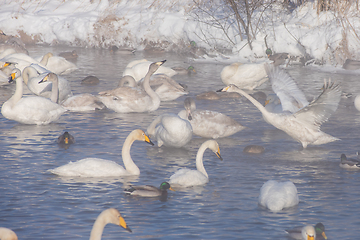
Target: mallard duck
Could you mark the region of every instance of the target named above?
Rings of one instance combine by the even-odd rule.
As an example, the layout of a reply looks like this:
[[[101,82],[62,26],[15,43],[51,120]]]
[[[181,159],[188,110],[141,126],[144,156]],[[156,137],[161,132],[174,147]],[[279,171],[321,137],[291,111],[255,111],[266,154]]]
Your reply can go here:
[[[360,167],[360,161],[356,159],[347,158],[345,154],[341,154],[341,161],[339,165],[340,167],[345,168],[352,168],[359,169]]]
[[[15,92],[12,97],[3,104],[1,110],[2,115],[6,118],[12,120],[25,124],[32,124],[43,125],[48,124],[56,120],[66,111],[61,105],[57,104],[58,98],[58,82],[57,77],[54,73],[50,73],[43,78],[39,83],[47,81],[52,81],[52,92],[51,99],[43,98],[45,97],[35,96],[23,97],[23,79],[19,69],[14,69],[11,75],[10,82],[15,79],[16,83],[16,88]]]
[[[130,232],[132,232],[132,230],[127,226],[126,222],[117,209],[113,208],[109,208],[101,212],[95,221],[92,228],[90,235],[90,240],[100,240],[102,236],[103,231],[105,227],[108,223],[114,224],[122,227],[126,230]]]
[[[170,184],[167,182],[162,182],[159,188],[150,185],[132,186],[129,188],[124,190],[125,193],[129,195],[135,196],[148,197],[159,197],[167,194],[167,189],[172,190],[170,191],[175,191],[175,190],[171,188]]]
[[[248,94],[234,85],[230,85],[219,91],[238,92],[244,96],[256,106],[261,112],[266,122],[283,131],[294,139],[302,144],[303,148],[306,148],[309,144],[320,145],[339,140],[339,139],[323,132],[320,129],[321,124],[326,121],[337,109],[341,96],[341,90],[340,86],[333,83],[324,81],[323,89],[322,93],[315,99],[305,107],[294,113],[287,112],[279,113],[271,113],[261,104],[258,101]]]
[[[299,202],[299,200],[296,186],[290,181],[283,182],[279,182],[275,180],[270,180],[265,182],[261,188],[258,203],[262,206],[274,212],[277,212],[285,208],[296,206]]]
[[[130,154],[130,150],[132,145],[135,140],[138,140],[146,142],[152,145],[154,145],[144,131],[137,129],[131,132],[125,140],[122,149],[122,158],[125,168],[113,161],[97,158],[86,158],[75,162],[71,162],[67,164],[54,169],[50,169],[49,171],[54,174],[62,176],[73,177],[107,177],[136,175],[140,175],[140,170],[133,161]]]
[[[266,51],[266,55],[267,55],[269,60],[273,61],[273,65],[276,66],[281,65],[285,63],[288,58],[289,60],[289,53],[277,53],[273,54],[271,49],[269,48],[267,48]]]
[[[343,65],[343,68],[347,70],[355,70],[360,69],[360,61],[358,60],[346,59]]]
[[[177,67],[173,67],[171,68],[177,72],[177,74],[181,75],[185,75],[188,74],[186,75],[196,74],[196,71],[194,67],[192,66],[187,67],[189,68]]]
[[[257,154],[263,153],[265,150],[266,149],[262,146],[256,145],[250,145],[246,146],[243,150],[244,153]]]
[[[75,139],[71,134],[66,131],[63,134],[58,137],[57,142],[60,145],[67,145],[75,143]]]
[[[100,80],[95,76],[89,76],[85,77],[85,78],[81,80],[81,84],[84,85],[95,85],[99,84]]]
[[[74,50],[70,52],[62,52],[58,54],[61,57],[65,58],[67,60],[76,60],[78,58],[78,54],[77,54],[76,50]]]
[[[18,240],[18,238],[15,232],[8,228],[2,227],[0,227],[0,239],[3,240]]]
[[[213,111],[207,110],[197,110],[195,102],[192,98],[188,97],[184,101],[185,110],[180,111],[178,114],[180,117],[189,121],[192,127],[193,133],[198,136],[206,138],[213,138],[215,139],[230,136],[246,128],[232,118],[221,113]]]
[[[196,170],[193,170],[186,168],[181,169],[174,173],[170,178],[169,183],[173,186],[183,187],[187,187],[203,185],[209,182],[208,175],[204,167],[203,162],[203,156],[206,149],[211,149],[221,161],[222,159],[220,153],[220,149],[218,143],[214,140],[206,140],[200,147],[197,153],[196,158]]]

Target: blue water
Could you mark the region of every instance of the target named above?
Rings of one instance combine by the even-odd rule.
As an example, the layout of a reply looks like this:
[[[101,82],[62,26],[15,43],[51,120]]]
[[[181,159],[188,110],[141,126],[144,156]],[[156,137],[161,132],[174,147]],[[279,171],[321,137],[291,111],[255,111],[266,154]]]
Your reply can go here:
[[[121,150],[124,140],[133,129],[140,128],[145,130],[157,115],[168,112],[176,113],[183,109],[183,97],[172,102],[162,103],[157,111],[150,113],[119,114],[109,110],[86,113],[65,113],[57,122],[44,126],[23,125],[0,117],[0,226],[12,228],[20,239],[88,239],[93,222],[102,210],[112,207],[120,211],[133,232],[129,233],[116,225],[106,225],[102,239],[288,239],[284,230],[296,226],[321,222],[325,225],[328,239],[358,239],[359,232],[360,171],[339,168],[340,154],[344,153],[353,158],[359,149],[359,138],[360,114],[353,105],[353,98],[342,99],[337,111],[322,127],[323,131],[342,140],[336,142],[302,149],[301,144],[265,122],[257,109],[246,100],[225,99],[215,101],[197,100],[197,109],[207,109],[221,112],[234,118],[248,128],[232,136],[218,140],[224,161],[219,160],[211,151],[205,152],[204,162],[211,181],[204,186],[169,193],[166,201],[125,196],[123,189],[130,184],[148,184],[157,186],[168,179],[180,167],[195,168],[195,157],[198,147],[206,140],[195,136],[185,148],[179,149],[151,146],[142,142],[135,142],[131,150],[132,157],[141,170],[140,177],[118,178],[62,178],[51,174],[47,170],[87,157],[97,157],[116,161],[122,165]],[[127,63],[135,59],[146,58],[153,61],[168,59],[164,66],[189,66],[189,60],[175,54],[155,54],[137,53],[133,55],[121,55],[104,50],[77,48],[79,57],[76,63],[80,70],[65,76],[71,83],[74,94],[86,92],[95,94],[115,87]],[[324,78],[331,78],[341,84],[344,91],[355,94],[360,92],[359,75],[324,72],[317,69],[292,67],[288,70],[310,101],[319,94]],[[298,206],[275,213],[258,206],[258,197],[261,186],[269,179],[293,181],[298,190],[300,202]],[[220,79],[220,71],[225,65],[218,63],[191,62],[199,74],[191,76],[175,76],[174,79],[187,85],[192,97],[202,92],[220,89],[223,85]],[[55,139],[65,131],[69,131],[76,139],[76,143],[65,149],[58,146]],[[66,49],[59,47],[34,46],[29,48],[30,55],[36,57],[50,51],[58,53]],[[265,146],[265,153],[258,155],[243,154],[243,149],[250,144]],[[95,75],[102,81],[96,86],[82,86],[79,81],[89,75]],[[11,96],[13,87],[0,88],[0,104]],[[267,93],[272,89],[267,82],[261,90]]]

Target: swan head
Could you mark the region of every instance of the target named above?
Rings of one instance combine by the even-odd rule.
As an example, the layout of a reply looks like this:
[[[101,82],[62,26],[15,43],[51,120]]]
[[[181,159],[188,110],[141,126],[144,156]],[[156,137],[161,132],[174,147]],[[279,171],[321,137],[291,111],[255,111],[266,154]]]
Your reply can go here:
[[[14,68],[16,69],[13,69],[9,77],[9,78],[8,82],[10,83],[14,81],[16,79],[21,76],[21,72],[18,68]]]
[[[162,184],[161,182],[160,189],[162,191],[166,191],[168,189],[172,191],[176,191],[175,190],[171,188],[170,184],[167,182],[163,182]]]
[[[216,91],[218,92],[236,92],[236,91],[238,88],[236,85],[232,84],[229,85],[219,90]]]
[[[308,225],[304,227],[303,226],[302,232],[302,236],[304,240],[315,240],[316,236],[315,228],[313,226],[309,225]]]
[[[327,237],[325,233],[325,226],[321,223],[317,223],[315,226],[316,235],[323,235],[321,236],[325,239],[327,239]]]
[[[196,110],[196,106],[195,102],[191,97],[187,97],[184,101],[184,107],[186,111],[188,120],[192,120],[192,116],[191,112],[195,110]]]
[[[113,208],[109,208],[109,209],[104,210],[99,216],[98,218],[103,216],[106,222],[114,224],[122,227],[126,230],[130,232],[132,232],[132,230],[127,226],[126,222],[117,209]]]
[[[220,154],[220,150],[219,145],[217,142],[218,141],[212,140],[207,140],[209,141],[205,142],[208,146],[208,148],[212,150],[222,162],[223,159]]]
[[[156,72],[160,66],[164,64],[166,61],[167,60],[163,60],[163,61],[154,62],[151,64],[150,64],[149,68],[149,72],[152,74]]]
[[[54,82],[58,80],[58,78],[56,74],[51,72],[52,73],[47,74],[41,81],[38,82],[41,83],[49,81]]]
[[[154,145],[154,143],[150,140],[149,136],[146,135],[144,131],[140,129],[136,129],[131,132],[131,135],[133,135],[134,139],[144,141],[152,145]]]

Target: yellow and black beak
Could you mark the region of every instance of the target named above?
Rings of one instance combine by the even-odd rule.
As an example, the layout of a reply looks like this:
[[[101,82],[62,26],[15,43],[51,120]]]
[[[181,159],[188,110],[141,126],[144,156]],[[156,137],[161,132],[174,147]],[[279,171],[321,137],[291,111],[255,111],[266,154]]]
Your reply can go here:
[[[119,226],[123,227],[125,229],[130,232],[132,232],[132,231],[127,225],[123,217],[121,215],[119,218]]]
[[[8,81],[10,84],[13,80],[14,82],[15,76],[16,78],[16,73],[11,73]]]
[[[163,61],[156,62],[156,64],[160,66],[164,64],[166,61],[167,60],[163,60]]]
[[[145,142],[146,142],[152,145],[153,147],[154,145],[154,144],[146,134],[144,134],[145,136]]]
[[[227,86],[223,88],[216,91],[217,92],[226,92],[229,88],[229,86]]]
[[[220,160],[223,161],[223,159],[220,154],[220,148],[217,149],[219,150],[215,153]]]
[[[38,82],[41,83],[48,81],[49,75],[51,73],[47,74],[41,81]]]

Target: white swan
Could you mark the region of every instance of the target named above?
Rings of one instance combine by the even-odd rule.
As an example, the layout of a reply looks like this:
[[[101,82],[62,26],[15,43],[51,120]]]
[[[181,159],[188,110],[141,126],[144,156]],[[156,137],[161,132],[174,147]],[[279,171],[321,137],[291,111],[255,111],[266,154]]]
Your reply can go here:
[[[1,109],[1,113],[5,118],[19,122],[25,124],[34,124],[41,125],[48,124],[58,119],[66,110],[58,104],[56,103],[58,98],[57,79],[55,74],[51,73],[46,76],[42,81],[53,81],[51,100],[43,97],[37,96],[22,97],[23,93],[23,80],[19,69],[14,69],[11,75],[12,80],[16,79],[16,89],[14,95],[7,101],[3,105]]]
[[[314,227],[310,225],[306,225],[306,226],[299,228],[288,230],[285,231],[288,232],[290,238],[300,240],[315,240],[316,238],[316,232]]]
[[[18,240],[18,238],[15,232],[10,229],[4,227],[0,227],[0,240]]]
[[[321,223],[317,223],[315,226],[307,225],[303,227],[296,227],[285,231],[290,235],[288,236],[294,239],[305,240],[313,239],[311,240],[320,239],[327,239],[327,237],[325,233],[325,226]],[[315,234],[314,235],[314,230],[315,230]]]
[[[79,94],[72,96],[68,98],[60,104],[65,108],[65,109],[70,111],[77,112],[91,111],[105,109],[106,107],[101,101],[99,98],[93,95],[88,93],[83,93],[85,94]]]
[[[101,212],[98,216],[94,223],[91,231],[89,240],[101,240],[102,234],[105,227],[108,223],[114,224],[122,227],[126,230],[130,232],[132,232],[130,228],[127,226],[126,222],[117,209],[113,208],[109,208]]]
[[[283,209],[298,205],[299,201],[297,190],[296,186],[290,181],[283,182],[279,182],[275,180],[270,180],[263,184],[260,190],[260,193],[258,201],[261,206],[265,207],[274,212],[279,211]]]
[[[224,84],[227,85],[233,84],[237,86],[242,89],[252,90],[261,85],[268,80],[266,71],[263,63],[259,64],[252,63],[247,64],[239,63],[237,62],[223,68],[221,72],[221,78]]]
[[[206,138],[213,138],[215,139],[223,137],[227,137],[232,135],[246,128],[234,120],[234,119],[223,114],[218,112],[206,110],[196,110],[196,106],[195,102],[192,98],[188,97],[184,101],[185,110],[180,111],[178,115],[182,118],[189,120],[193,129],[193,133],[198,136]]]
[[[149,126],[146,133],[148,134],[150,138],[157,140],[158,147],[164,146],[175,147],[179,148],[184,146],[189,143],[192,138],[192,129],[191,125],[189,121],[185,120],[174,114],[164,114],[157,117]]]
[[[159,97],[161,101],[171,101],[176,99],[184,95],[188,94],[184,87],[171,78],[164,74],[154,74],[150,79],[150,85],[151,87]],[[119,83],[118,87],[126,86],[133,87],[143,87],[143,80],[136,82],[134,78],[132,76],[126,75],[127,76],[123,76]]]
[[[123,145],[122,150],[122,158],[125,168],[113,161],[96,158],[86,158],[75,162],[71,162],[67,164],[54,169],[50,169],[49,171],[54,174],[62,176],[71,177],[114,177],[119,176],[140,175],[140,170],[133,161],[130,154],[130,150],[133,143],[136,140],[144,141],[148,143],[153,145],[148,136],[141,129],[136,129],[131,132],[126,139]]]
[[[0,61],[7,62],[15,64],[15,68],[18,68],[22,72],[24,69],[32,64],[37,64],[44,68],[46,68],[45,65],[41,64],[40,62],[26,54],[22,53],[14,53],[6,56],[1,59],[0,60]]]
[[[49,52],[43,56],[39,62],[43,65],[50,71],[55,73],[59,75],[67,74],[72,72],[78,69],[76,65],[73,63],[67,60],[63,57],[58,56],[54,56],[53,53]]]
[[[154,111],[158,109],[161,101],[158,95],[151,89],[149,81],[151,76],[166,60],[158,62],[152,63],[149,67],[148,72],[145,77],[143,85],[144,90],[138,88],[126,87],[120,87],[112,90],[101,92],[99,93],[99,97],[106,107],[120,113],[137,112],[147,112]]]
[[[51,96],[52,82],[46,82],[38,83],[45,76],[51,72],[37,64],[32,64],[25,68],[22,73],[24,83],[25,83],[30,91],[36,95],[41,96],[48,98]],[[59,101],[60,103],[73,95],[71,89],[70,83],[64,78],[60,76],[57,76],[58,80]]]
[[[256,100],[248,94],[234,85],[230,85],[219,91],[239,92],[254,104],[261,112],[264,119],[275,127],[285,132],[295,140],[301,143],[304,149],[310,144],[319,145],[335,141],[339,139],[325,133],[320,130],[320,127],[323,122],[327,121],[331,114],[335,112],[338,106],[341,96],[341,90],[340,86],[330,82],[325,81],[324,84],[322,93],[308,105],[293,114],[288,112],[280,113],[272,113],[266,110],[266,108]]]
[[[141,60],[136,60],[128,64],[126,68],[123,73],[123,76],[129,75],[133,77],[135,80],[137,82],[144,78],[148,71],[149,67],[152,63],[152,62],[145,60],[147,59],[143,59]],[[161,66],[153,73],[156,74],[164,74],[170,77],[171,77],[177,74],[177,72],[170,68],[162,66]]]
[[[266,63],[264,66],[269,78],[273,90],[281,104],[282,111],[288,111],[292,113],[296,112],[300,109],[308,105],[309,103],[306,98],[304,94],[298,87],[295,82],[288,73],[278,67],[274,67]],[[268,100],[274,100],[275,103],[277,99],[272,97],[271,95]],[[275,111],[280,109],[273,108]],[[270,110],[270,107],[266,108]]]
[[[193,170],[185,168],[179,170],[173,174],[170,178],[169,183],[173,186],[187,187],[203,185],[209,182],[208,175],[203,164],[203,154],[207,148],[211,149],[217,156],[221,161],[222,159],[220,153],[220,149],[218,143],[214,140],[208,140],[202,144],[199,149],[197,153],[196,160],[196,170]]]

